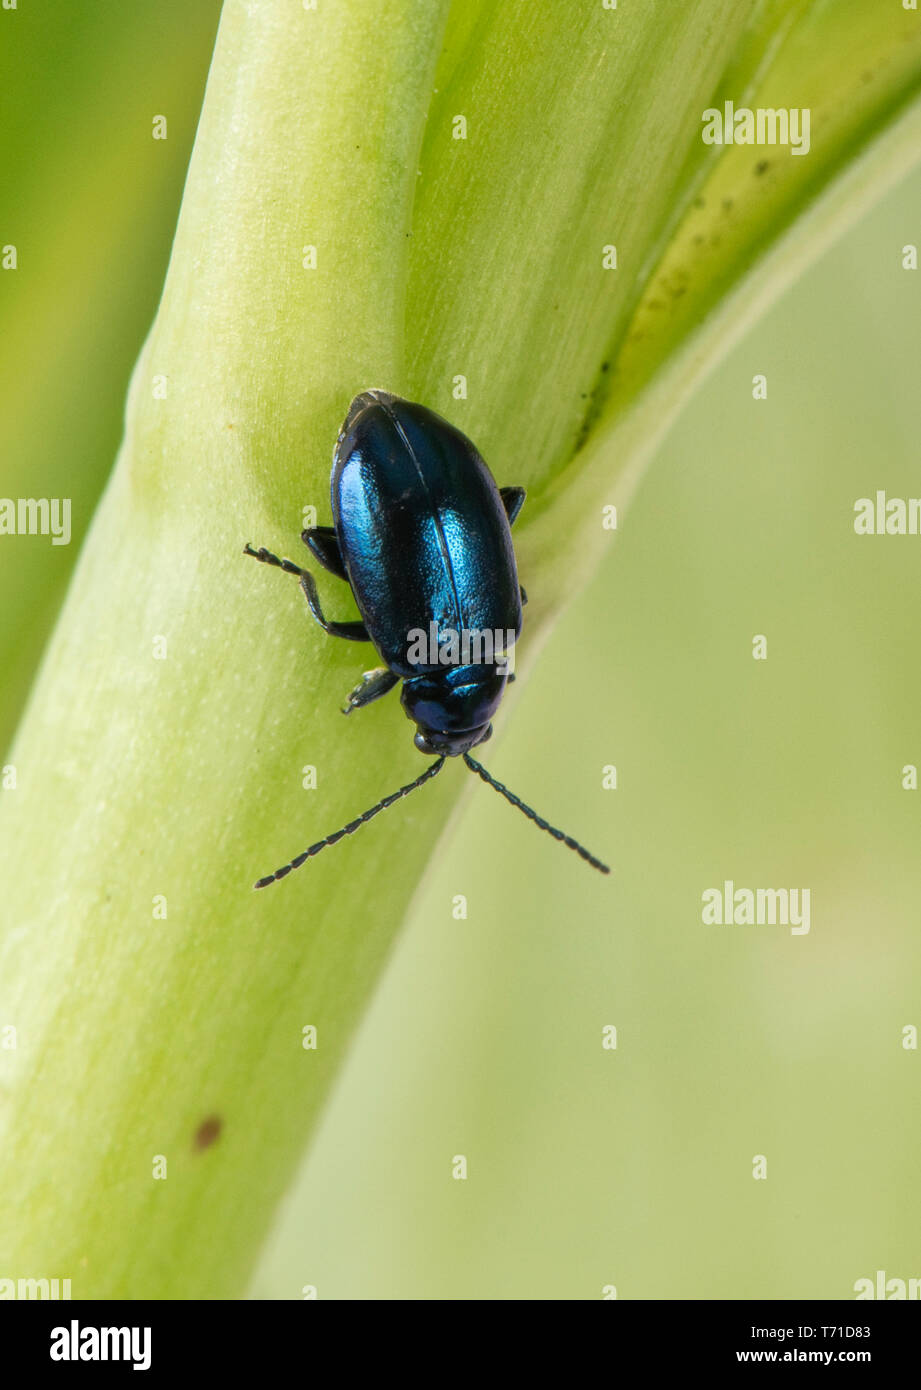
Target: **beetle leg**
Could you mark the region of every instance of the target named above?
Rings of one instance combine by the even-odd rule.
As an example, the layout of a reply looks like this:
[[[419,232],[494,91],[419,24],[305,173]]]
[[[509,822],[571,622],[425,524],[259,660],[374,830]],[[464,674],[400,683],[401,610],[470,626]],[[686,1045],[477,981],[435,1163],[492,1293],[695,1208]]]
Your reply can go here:
[[[519,586],[520,596],[521,601],[522,605],[526,605],[528,602],[528,597],[526,591],[523,586]]]
[[[520,487],[512,486],[500,488],[500,495],[510,526],[514,524],[516,518],[520,511],[526,496],[526,490]]]
[[[328,634],[348,640],[368,642],[371,640],[363,622],[359,621],[341,622],[330,621],[326,619],[321,606],[315,582],[309,571],[300,570],[300,583],[313,616]]]
[[[312,575],[286,558],[280,558],[262,547],[257,550],[247,544],[244,548],[244,553],[260,561],[277,567],[288,573],[298,576],[312,613],[317,622],[331,635],[354,641],[371,641],[363,622],[359,621],[340,623],[327,621],[322,611],[315,582]]]
[[[342,709],[343,714],[347,714],[372,702],[389,692],[401,679],[385,666],[364,673],[359,683],[348,695],[346,704]]]
[[[301,534],[301,538],[321,565],[339,578],[348,582],[348,578],[340,550],[337,536],[334,527],[317,527],[305,529]]]
[[[328,623],[324,616],[313,575],[309,570],[301,570],[300,564],[294,564],[293,560],[280,560],[262,545],[255,551],[248,541],[243,547],[243,555],[249,555],[265,564],[271,564],[288,574],[300,574],[300,586],[306,596],[310,611],[321,626],[332,637],[345,637],[351,642],[371,642],[365,623]]]
[[[244,553],[262,562],[278,567],[286,572],[300,576],[305,572],[288,559],[281,559],[261,546],[258,550],[252,548],[248,542],[244,548]]]

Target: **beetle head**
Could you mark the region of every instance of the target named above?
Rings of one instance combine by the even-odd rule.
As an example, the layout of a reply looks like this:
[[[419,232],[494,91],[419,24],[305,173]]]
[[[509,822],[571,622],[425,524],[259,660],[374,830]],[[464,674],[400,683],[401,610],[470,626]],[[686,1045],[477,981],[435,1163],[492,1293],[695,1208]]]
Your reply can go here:
[[[413,743],[420,752],[430,755],[460,756],[488,739],[493,731],[490,720],[500,701],[507,681],[507,672],[492,665],[452,667],[452,668],[406,679],[401,694],[401,701],[408,716],[418,727]]]
[[[464,754],[474,747],[490,738],[492,734],[492,725],[488,724],[472,730],[450,733],[433,730],[424,730],[419,726],[413,740],[417,750],[427,755],[444,756],[456,756]]]

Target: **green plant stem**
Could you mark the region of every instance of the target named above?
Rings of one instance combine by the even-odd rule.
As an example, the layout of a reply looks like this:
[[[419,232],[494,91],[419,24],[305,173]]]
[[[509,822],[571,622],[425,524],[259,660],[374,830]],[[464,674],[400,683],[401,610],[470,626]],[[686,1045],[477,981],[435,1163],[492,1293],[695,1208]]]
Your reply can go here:
[[[564,585],[582,580],[600,543],[600,503],[648,450],[657,391],[679,397],[720,347],[696,333],[741,286],[746,237],[704,268],[697,316],[676,318],[634,378],[625,344],[698,192],[726,166],[700,143],[700,113],[732,71],[753,90],[791,49],[794,26],[831,14],[826,5],[747,5],[711,0],[663,13],[475,5],[394,0],[384,24],[368,25],[366,4],[345,0],[313,11],[270,3],[231,3],[225,9],[161,309],[131,383],[125,441],[12,754],[19,785],[0,805],[9,880],[0,967],[4,1018],[17,1029],[17,1049],[0,1051],[0,1109],[6,1178],[0,1237],[6,1269],[73,1279],[74,1297],[218,1297],[238,1295],[275,1206],[306,1143],[410,898],[467,773],[456,764],[398,808],[259,895],[251,884],[421,771],[393,697],[344,722],[337,708],[359,672],[355,648],[321,638],[294,582],[243,557],[244,541],[291,553],[307,506],[325,511],[330,447],[354,391],[383,385],[443,409],[481,445],[499,480],[532,489],[521,535],[531,651]],[[845,165],[828,150],[790,199],[780,178],[753,219],[762,258]],[[916,95],[921,57],[892,24],[879,26],[901,66],[863,115],[882,132]],[[831,15],[814,90],[850,73],[852,34]],[[321,576],[322,600],[334,617],[350,616],[341,585]],[[615,349],[620,371],[610,395],[596,386]],[[621,242],[621,269],[603,271],[602,248]],[[455,115],[467,114],[468,141],[453,140]],[[464,403],[451,390],[458,373],[473,385]],[[589,873],[562,850],[558,872]],[[830,123],[828,139],[847,142],[849,125]],[[654,374],[681,359],[683,378]],[[779,281],[762,279],[760,303]],[[614,409],[630,430],[611,430]]]

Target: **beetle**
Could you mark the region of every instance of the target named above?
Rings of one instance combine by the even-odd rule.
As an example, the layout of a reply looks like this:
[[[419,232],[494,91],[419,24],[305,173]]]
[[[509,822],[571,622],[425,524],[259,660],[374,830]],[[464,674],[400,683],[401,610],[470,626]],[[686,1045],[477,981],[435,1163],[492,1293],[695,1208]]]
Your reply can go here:
[[[426,407],[378,389],[361,392],[352,401],[332,453],[331,494],[333,525],[306,528],[300,536],[320,566],[350,585],[361,620],[338,622],[325,617],[311,572],[248,542],[243,553],[298,577],[312,615],[329,636],[373,645],[384,664],[366,672],[347,698],[346,715],[382,697],[402,681],[401,704],[416,726],[415,747],[435,760],[424,773],[254,885],[257,889],[270,885],[436,776],[449,756],[461,756],[465,764],[530,819],[604,874],[609,868],[568,835],[548,824],[471,757],[469,751],[492,736],[492,719],[510,679],[506,654],[521,632],[525,592],[519,585],[511,529],[526,497],[522,487],[498,487],[476,447],[461,431]]]

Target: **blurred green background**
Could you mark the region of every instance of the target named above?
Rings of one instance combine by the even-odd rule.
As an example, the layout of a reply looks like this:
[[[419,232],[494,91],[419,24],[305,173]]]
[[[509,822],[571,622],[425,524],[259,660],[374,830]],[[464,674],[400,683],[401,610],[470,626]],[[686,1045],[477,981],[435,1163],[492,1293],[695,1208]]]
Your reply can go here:
[[[329,1298],[599,1298],[610,1283],[622,1298],[853,1298],[857,1278],[921,1276],[916,1164],[921,1136],[919,1052],[902,1049],[902,1027],[921,1024],[921,792],[901,789],[902,765],[921,764],[921,537],[856,536],[853,503],[865,495],[919,496],[921,278],[901,268],[901,247],[921,236],[921,174],[913,175],[805,276],[727,358],[676,425],[623,519],[601,572],[554,632],[488,760],[494,774],[613,864],[611,880],[592,874],[483,788],[434,863],[253,1288],[256,1295],[296,1297],[308,1282]],[[702,926],[701,892],[730,878],[739,886],[810,887],[813,919],[808,936],[777,926]],[[602,790],[602,765],[617,765],[618,789]],[[453,920],[453,895],[468,896],[468,920]],[[753,635],[767,636],[767,661],[752,660]],[[767,375],[768,399],[752,400],[754,374]],[[602,1028],[617,1025],[617,1051],[602,1050]],[[468,1158],[468,1180],[452,1179],[452,1156]],[[767,1180],[753,1180],[753,1157],[767,1156]],[[585,799],[586,768],[596,769],[596,794]]]
[[[901,268],[901,246],[921,240],[921,173],[872,211],[731,353],[677,424],[621,522],[597,580],[575,601],[501,719],[488,761],[495,774],[615,866],[610,880],[591,873],[481,786],[437,856],[252,1286],[253,1296],[369,1298],[599,1298],[608,1284],[622,1297],[851,1298],[857,1278],[921,1276],[915,1170],[920,1136],[918,1053],[901,1047],[904,1025],[921,1025],[919,793],[901,790],[902,765],[921,762],[918,704],[921,537],[856,537],[853,501],[867,495],[917,496],[919,276]],[[0,495],[73,497],[75,538],[69,549],[6,536],[0,546],[4,671],[0,699],[6,744],[119,439],[126,385],[161,288],[220,5],[125,7],[108,2],[54,13],[3,13],[0,67],[4,159],[0,243],[18,245],[19,270],[0,273]],[[811,888],[812,932],[796,938],[785,927],[702,926],[700,893],[728,878],[744,886]],[[169,116],[169,140],[151,139],[153,115]],[[514,481],[515,459],[492,460],[501,481]],[[767,635],[768,660],[752,660],[753,635]],[[751,399],[755,373],[768,377],[768,400]],[[602,789],[603,765],[617,765],[618,789]],[[618,1050],[602,1049],[602,1027],[614,1024]],[[467,1156],[467,1180],[451,1177],[456,1154]],[[757,1154],[767,1156],[767,1180],[752,1180]],[[458,894],[467,897],[467,920],[452,915]],[[586,768],[598,790],[585,799]]]
[[[0,548],[0,586],[4,661],[0,695],[0,746],[8,746],[38,659],[57,612],[71,568],[119,444],[128,380],[159,301],[220,12],[220,0],[163,0],[155,6],[127,5],[116,0],[94,0],[94,4],[0,10],[0,246],[16,245],[18,269],[0,271],[0,495],[7,497],[71,497],[74,536],[69,548],[18,536],[4,536]],[[153,140],[153,117],[167,115],[167,140]]]

